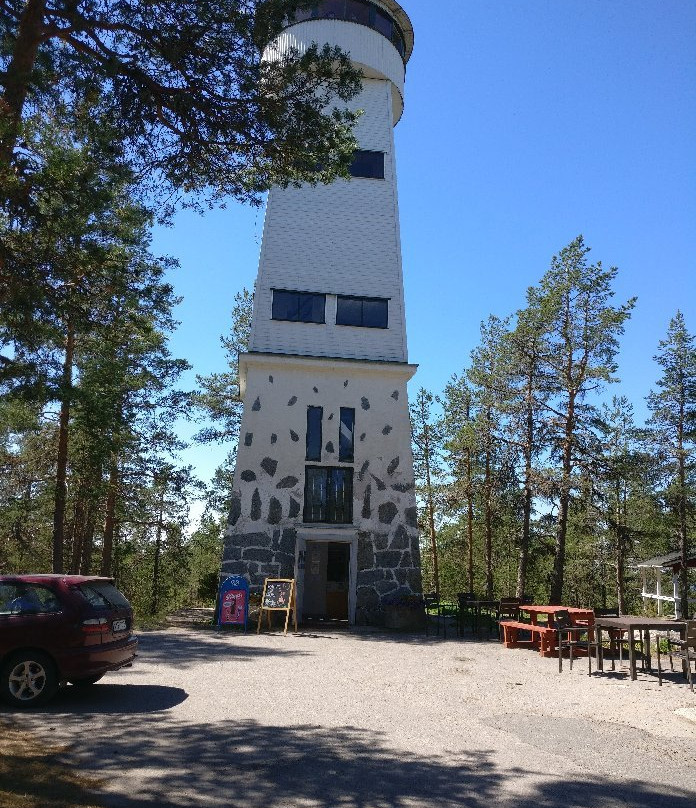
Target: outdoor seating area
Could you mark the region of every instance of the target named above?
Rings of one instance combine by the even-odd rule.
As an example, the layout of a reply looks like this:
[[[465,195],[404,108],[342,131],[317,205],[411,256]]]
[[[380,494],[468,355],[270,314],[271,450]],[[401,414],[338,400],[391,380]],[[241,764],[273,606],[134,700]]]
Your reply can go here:
[[[665,672],[681,674],[693,692],[696,675],[692,668],[696,665],[696,619],[684,620],[635,615],[620,615],[616,609],[594,609],[559,605],[544,605],[529,603],[523,598],[486,599],[470,592],[458,593],[456,603],[443,602],[435,593],[422,596],[426,619],[426,634],[446,638],[448,634],[461,640],[498,640],[507,649],[531,649],[541,656],[557,659],[559,674],[563,669],[563,661],[567,657],[570,669],[578,658],[587,658],[588,675],[595,673],[604,674],[605,661],[611,665],[610,672],[626,671],[631,680],[636,680],[639,662],[642,673],[656,673],[661,686]]]

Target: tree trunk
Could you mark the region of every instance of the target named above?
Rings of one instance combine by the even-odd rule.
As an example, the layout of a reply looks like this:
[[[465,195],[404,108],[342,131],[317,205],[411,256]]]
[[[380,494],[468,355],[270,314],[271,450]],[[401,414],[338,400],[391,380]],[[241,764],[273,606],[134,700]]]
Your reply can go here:
[[[574,396],[570,395],[566,420],[565,436],[563,450],[561,489],[559,501],[559,516],[557,529],[553,570],[550,591],[550,604],[559,606],[563,601],[564,575],[566,540],[571,494],[572,454],[574,443]]]
[[[626,521],[626,511],[625,494],[622,490],[621,482],[617,482],[616,487],[616,538],[617,542],[616,547],[616,580],[617,602],[618,610],[620,615],[625,614],[625,574],[626,552],[628,544],[626,537],[627,528]]]
[[[161,552],[161,546],[163,527],[164,487],[162,489],[160,498],[158,518],[156,528],[156,534],[155,553],[153,565],[153,573],[150,612],[151,615],[156,615],[159,607],[159,571]]]
[[[96,525],[96,508],[93,502],[90,502],[88,506],[82,545],[82,554],[80,568],[81,575],[91,575],[91,570],[95,531]]]
[[[469,594],[474,592],[473,540],[474,511],[473,494],[473,489],[471,451],[467,448],[466,455],[467,483],[467,559],[468,590]]]
[[[428,513],[428,524],[430,537],[433,562],[433,572],[435,593],[438,598],[440,590],[439,579],[438,557],[436,536],[434,514],[434,506],[432,490],[430,466],[430,452],[429,429],[426,423],[424,431],[424,454],[426,477],[427,507]]]
[[[691,615],[688,598],[689,594],[689,571],[687,563],[689,556],[689,548],[687,522],[687,505],[686,482],[685,453],[683,445],[683,429],[684,421],[682,417],[679,430],[678,461],[679,490],[678,497],[678,523],[680,550],[681,557],[680,584],[681,614],[682,618],[688,619]]]
[[[79,574],[80,570],[80,563],[82,555],[82,547],[84,531],[85,513],[84,503],[85,489],[84,484],[80,489],[74,509],[74,516],[72,522],[72,548],[70,570],[71,574]],[[70,545],[66,540],[66,547]],[[69,539],[66,535],[65,539]]]
[[[485,552],[486,574],[486,596],[489,600],[493,598],[493,579],[492,538],[492,506],[491,502],[492,490],[490,450],[487,446],[486,450],[485,469]]]
[[[9,168],[20,131],[22,114],[44,27],[43,22],[46,4],[46,0],[27,0],[21,16],[12,56],[4,78],[5,91],[0,100],[0,119],[2,123],[0,130],[0,176]]]
[[[532,475],[533,470],[532,458],[534,435],[533,382],[532,378],[528,376],[527,380],[526,403],[526,431],[523,455],[525,464],[522,529],[519,548],[516,597],[521,599],[525,597],[526,578],[530,540],[531,516],[533,504]]]
[[[53,542],[53,573],[64,573],[64,526],[67,495],[67,474],[70,409],[72,394],[72,380],[74,345],[74,332],[71,323],[68,319],[66,333],[64,361],[63,365],[61,389],[61,404],[60,408],[55,492],[54,497]]]
[[[117,498],[118,482],[118,456],[114,453],[111,458],[107,497],[106,501],[102,556],[100,574],[108,577],[112,576],[113,558],[113,545],[115,522],[115,510]]]
[[[617,544],[616,569],[617,603],[619,614],[625,614],[625,543],[623,535],[623,530],[620,530]]]
[[[532,502],[532,493],[531,488],[526,481],[523,496],[523,509],[522,532],[519,549],[518,558],[518,564],[516,590],[516,597],[520,599],[524,598],[526,594],[526,576],[528,564],[529,552],[529,540],[531,520]]]

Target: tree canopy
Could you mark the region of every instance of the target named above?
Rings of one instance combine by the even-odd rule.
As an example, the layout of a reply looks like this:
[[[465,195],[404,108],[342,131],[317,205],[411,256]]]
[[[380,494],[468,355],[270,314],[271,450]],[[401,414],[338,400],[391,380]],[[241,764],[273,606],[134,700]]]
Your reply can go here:
[[[269,46],[298,8],[309,5],[305,0],[183,0],[179,2],[127,0],[1,0],[0,13],[0,174],[5,180],[22,171],[30,134],[23,125],[27,116],[50,109],[59,100],[68,107],[90,105],[98,117],[110,119],[117,140],[127,145],[130,164],[161,188],[194,194],[205,191],[216,201],[229,196],[254,203],[271,186],[306,181],[317,183],[347,172],[354,141],[350,130],[358,114],[342,105],[360,90],[360,74],[338,48],[313,46],[301,53],[293,49],[281,54]]]

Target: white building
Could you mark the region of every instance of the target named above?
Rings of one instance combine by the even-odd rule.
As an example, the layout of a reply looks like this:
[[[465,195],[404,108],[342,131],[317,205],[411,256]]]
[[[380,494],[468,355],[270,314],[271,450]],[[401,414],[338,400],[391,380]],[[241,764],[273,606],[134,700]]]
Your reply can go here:
[[[327,186],[274,189],[269,194],[256,288],[249,351],[240,357],[240,378],[244,409],[235,477],[233,503],[225,544],[222,574],[245,574],[257,590],[266,576],[297,578],[299,618],[348,618],[352,623],[378,620],[383,603],[422,592],[406,384],[417,368],[408,364],[393,130],[403,111],[405,66],[414,45],[409,17],[394,0],[324,0],[287,27],[267,52],[267,58],[292,46],[301,50],[313,43],[339,45],[364,72],[363,90],[351,105],[364,111],[355,131],[360,147],[352,164],[352,180],[339,180]]]

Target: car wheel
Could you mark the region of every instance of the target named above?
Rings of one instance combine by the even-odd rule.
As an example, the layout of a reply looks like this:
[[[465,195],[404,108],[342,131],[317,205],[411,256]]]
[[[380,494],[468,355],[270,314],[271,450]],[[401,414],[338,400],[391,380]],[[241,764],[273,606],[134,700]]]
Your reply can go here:
[[[40,652],[28,652],[14,654],[4,665],[0,677],[0,684],[3,698],[12,705],[18,707],[32,707],[46,702],[54,695],[58,687],[58,681],[52,659]]]
[[[103,678],[104,674],[93,675],[93,676],[74,679],[69,680],[70,684],[77,687],[86,687],[90,686],[94,684]]]

